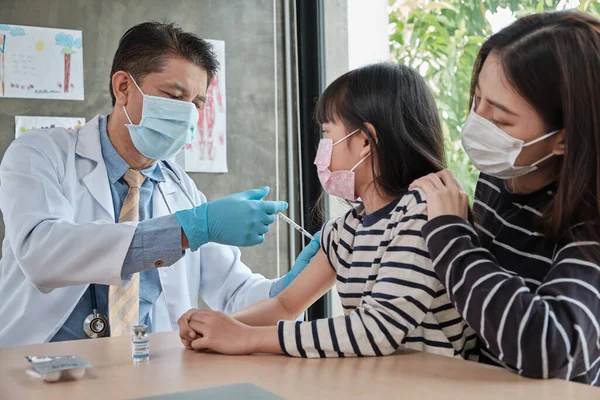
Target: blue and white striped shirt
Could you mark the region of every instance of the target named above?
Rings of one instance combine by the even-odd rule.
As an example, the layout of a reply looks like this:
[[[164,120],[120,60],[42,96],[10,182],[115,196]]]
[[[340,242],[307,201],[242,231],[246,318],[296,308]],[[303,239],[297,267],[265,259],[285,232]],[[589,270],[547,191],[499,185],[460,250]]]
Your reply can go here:
[[[381,356],[393,353],[401,346],[448,356],[467,356],[476,343],[476,335],[466,324],[452,305],[434,270],[421,230],[427,219],[424,192],[412,191],[377,212],[366,215],[362,205],[352,209],[346,215],[326,223],[322,233],[322,248],[337,276],[337,287],[345,315],[333,318],[304,322],[279,321],[280,345],[286,354],[298,357],[311,357]]]
[[[507,189],[503,180],[481,174],[477,187],[474,208],[475,226],[456,216],[443,216],[433,219],[422,228],[429,250],[435,261],[435,270],[451,294],[450,298],[465,319],[480,336],[481,361],[505,367],[525,376],[537,378],[559,378],[600,386],[600,245],[584,230],[585,224],[577,224],[561,239],[547,238],[540,229],[540,218],[554,198],[556,191],[556,183],[530,194],[514,194]]]

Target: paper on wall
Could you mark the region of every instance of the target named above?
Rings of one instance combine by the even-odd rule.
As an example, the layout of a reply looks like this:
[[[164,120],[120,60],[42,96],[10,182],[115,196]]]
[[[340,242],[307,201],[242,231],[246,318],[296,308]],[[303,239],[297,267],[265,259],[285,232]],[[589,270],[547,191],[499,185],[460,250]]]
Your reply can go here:
[[[82,53],[82,32],[73,30],[47,28],[0,24],[0,98],[24,98],[78,100],[84,100],[83,58]]]
[[[185,147],[183,151],[176,158],[176,162],[188,172],[200,172],[221,173],[228,172],[227,161],[226,116],[226,88],[225,65],[225,41],[208,40],[214,47],[220,66],[220,70],[208,87],[206,104],[200,110],[197,134],[192,144]]]
[[[61,127],[70,130],[78,128],[84,125],[86,121],[85,118],[56,117],[52,116],[41,116],[37,117],[33,116],[15,116],[15,138],[30,130],[54,128],[55,127]]]

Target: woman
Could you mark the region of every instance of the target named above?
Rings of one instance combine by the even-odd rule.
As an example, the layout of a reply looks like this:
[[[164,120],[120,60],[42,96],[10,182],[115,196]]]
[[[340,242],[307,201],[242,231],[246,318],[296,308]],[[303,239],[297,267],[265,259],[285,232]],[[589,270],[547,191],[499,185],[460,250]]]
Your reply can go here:
[[[444,163],[443,137],[437,109],[431,93],[418,73],[408,67],[389,64],[375,64],[348,72],[332,83],[318,100],[315,118],[324,131],[315,162],[321,183],[328,193],[356,204],[346,214],[327,222],[322,231],[321,250],[302,273],[278,296],[252,305],[229,316],[207,310],[191,310],[180,319],[180,336],[186,348],[207,349],[229,354],[272,353],[311,358],[324,357],[377,356],[392,354],[401,346],[448,356],[467,356],[476,344],[477,337],[451,305],[443,285],[433,271],[432,263],[420,232],[427,220],[425,199],[420,191],[408,191],[408,185],[415,179],[426,174],[440,171]],[[335,284],[346,315],[296,324],[294,319]]]
[[[524,17],[491,37],[482,47],[475,65],[471,91],[473,109],[462,131],[463,145],[474,165],[481,171],[474,203],[475,229],[467,222],[468,199],[448,170],[416,180],[412,187],[422,188],[428,196],[428,222],[422,229],[439,278],[445,285],[452,302],[479,336],[483,361],[499,364],[529,377],[566,379],[598,385],[600,373],[600,244],[600,20],[578,12],[555,12]]]

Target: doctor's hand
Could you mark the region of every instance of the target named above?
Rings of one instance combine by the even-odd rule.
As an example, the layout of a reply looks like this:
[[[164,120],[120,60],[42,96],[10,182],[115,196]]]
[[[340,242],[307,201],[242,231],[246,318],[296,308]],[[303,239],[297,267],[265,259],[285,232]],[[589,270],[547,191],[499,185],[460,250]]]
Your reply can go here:
[[[438,216],[449,215],[454,215],[462,218],[466,220],[468,218],[469,200],[467,195],[463,190],[459,182],[457,181],[449,170],[444,170],[434,174],[430,174],[418,179],[411,184],[409,188],[411,190],[417,188],[422,189],[426,195],[428,219],[430,221]]]
[[[264,242],[264,234],[268,232],[271,224],[275,221],[277,213],[286,210],[288,206],[287,202],[261,200],[269,194],[269,187],[264,187],[232,195],[206,203],[192,209],[177,211],[175,214],[187,239],[189,246],[192,251],[209,242],[214,242],[227,245],[240,246],[253,246]]]
[[[320,249],[320,245],[321,233],[317,232],[314,236],[314,238],[302,251],[299,255],[289,273],[284,276],[285,287],[288,287],[291,283],[305,268],[311,261]]]

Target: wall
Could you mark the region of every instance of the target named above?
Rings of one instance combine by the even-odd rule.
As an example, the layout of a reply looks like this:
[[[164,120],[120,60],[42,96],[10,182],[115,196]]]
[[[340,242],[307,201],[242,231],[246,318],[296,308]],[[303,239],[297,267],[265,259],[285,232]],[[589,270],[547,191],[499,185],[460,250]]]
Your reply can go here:
[[[363,65],[383,61],[388,61],[390,58],[388,24],[389,26],[388,4],[389,0],[369,0],[368,2],[361,0],[348,0],[348,65],[349,69],[354,69]]]
[[[348,71],[348,37],[349,33],[348,18],[348,0],[325,0],[324,5],[325,35],[325,80],[326,86]],[[329,218],[333,218],[343,214],[348,208],[347,203],[336,197],[327,195],[328,204]],[[338,316],[343,314],[343,310],[339,296],[335,286],[331,291],[331,316]]]
[[[227,124],[229,173],[220,175],[195,173],[191,174],[198,187],[211,199],[255,187],[269,185],[273,188],[269,199],[274,199],[278,182],[282,201],[286,195],[286,149],[283,76],[282,41],[283,4],[281,0],[169,0],[146,0],[139,2],[127,0],[0,0],[1,10],[0,23],[82,30],[85,83],[85,101],[63,101],[0,99],[0,157],[14,138],[14,115],[36,115],[83,116],[89,120],[99,113],[106,114],[111,110],[108,87],[111,62],[120,37],[132,25],[149,20],[172,20],[201,37],[226,41]],[[243,250],[243,258],[252,269],[269,277],[275,277],[279,258],[283,273],[289,268],[287,225],[280,225],[279,248],[274,227],[263,246]],[[277,62],[278,76],[275,82],[275,49],[279,55]],[[276,18],[277,34],[274,35],[274,4],[276,4]],[[4,238],[4,225],[0,223],[0,237]],[[275,135],[277,125],[279,129],[278,141]],[[276,145],[279,155],[276,159]]]

